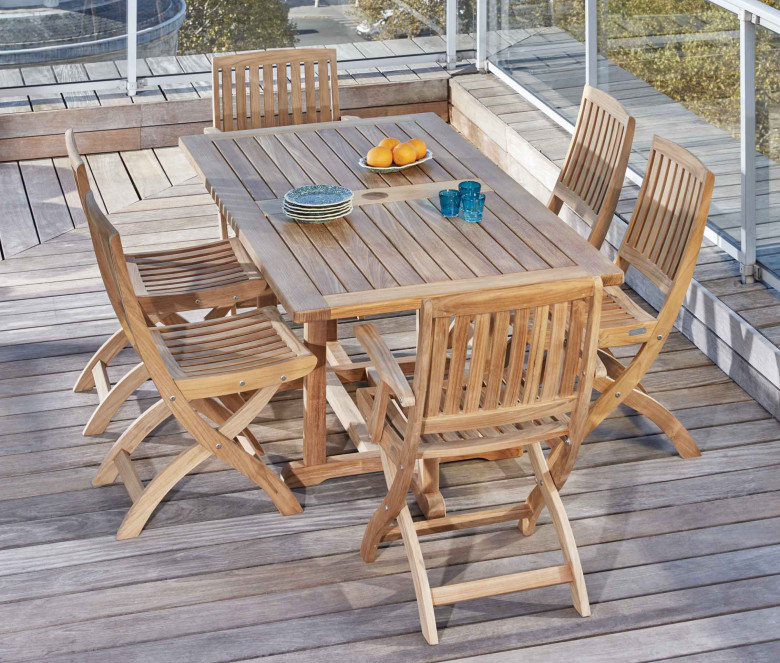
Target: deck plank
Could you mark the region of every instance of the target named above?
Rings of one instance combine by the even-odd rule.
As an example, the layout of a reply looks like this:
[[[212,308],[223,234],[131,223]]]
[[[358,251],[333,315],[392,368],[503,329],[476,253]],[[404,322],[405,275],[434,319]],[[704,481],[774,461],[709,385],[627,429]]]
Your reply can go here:
[[[3,257],[9,257],[39,243],[32,214],[25,191],[19,164],[15,162],[0,163],[0,188],[4,193],[0,201],[0,247]]]
[[[44,242],[73,228],[74,224],[69,209],[54,163],[51,159],[19,161],[20,170],[40,241]]]
[[[662,639],[661,656],[699,663],[716,650],[724,663],[744,652],[769,661],[775,645],[757,637],[776,621],[780,550],[780,422],[770,416],[678,332],[673,333],[644,383],[652,395],[675,412],[703,450],[703,458],[683,462],[653,424],[626,408],[618,409],[587,439],[563,496],[581,552],[594,611],[590,620],[577,619],[569,606],[568,590],[559,587],[460,604],[438,611],[443,642],[430,648],[421,637],[405,553],[399,543],[384,548],[375,564],[364,564],[357,553],[365,524],[386,488],[380,475],[352,476],[295,492],[306,508],[300,517],[281,518],[266,496],[241,475],[216,461],[204,463],[172,493],[137,540],[118,542],[113,537],[130,503],[122,485],[91,487],[96,465],[126,425],[158,397],[150,382],[127,401],[104,435],[85,439],[80,431],[98,399],[94,393],[75,394],[69,389],[90,354],[117,327],[94,264],[87,230],[81,226],[0,264],[0,560],[0,659],[10,661],[166,660],[202,663],[227,660],[332,661],[347,657],[369,661],[502,660],[650,660],[651,645]],[[95,183],[128,247],[160,247],[216,238],[215,209],[177,148],[88,157]],[[492,526],[467,536],[441,535],[422,540],[434,584],[548,565],[557,553],[553,527],[544,513],[535,536],[522,537],[514,527]],[[490,462],[475,460],[444,465],[441,488],[451,512],[513,502],[532,482],[527,458]],[[301,392],[284,392],[252,427],[274,468],[302,454]],[[179,424],[169,421],[155,431],[138,451],[139,474],[146,481],[188,442]],[[415,344],[415,316],[401,313],[372,320],[394,352],[411,353]],[[66,190],[67,160],[46,162],[52,193],[56,182],[63,210],[76,209],[72,190]],[[705,251],[699,268],[727,293],[733,280],[717,251]],[[332,414],[327,415],[328,445],[334,453],[348,448],[348,437]],[[354,338],[355,321],[346,321],[339,330],[346,352],[359,360],[365,353]],[[114,380],[138,360],[127,348],[108,370]],[[741,303],[747,311],[762,311],[766,295],[755,294]],[[28,184],[14,163],[0,175]]]

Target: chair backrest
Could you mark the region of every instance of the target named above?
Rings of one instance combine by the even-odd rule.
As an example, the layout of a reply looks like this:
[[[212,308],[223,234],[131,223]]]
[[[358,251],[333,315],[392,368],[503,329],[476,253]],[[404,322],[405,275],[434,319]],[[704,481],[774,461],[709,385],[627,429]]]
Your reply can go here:
[[[453,295],[424,300],[421,310],[417,363],[413,386],[417,402],[414,415],[423,433],[446,432],[529,421],[557,414],[572,413],[572,426],[583,427],[594,376],[602,293],[601,279],[581,278],[540,284]],[[467,362],[468,346],[472,354]]]
[[[548,206],[557,213],[564,202],[591,224],[590,244],[600,248],[609,229],[622,188],[634,135],[635,121],[618,101],[605,92],[587,85],[584,89],[575,129],[565,160]]]
[[[86,192],[90,190],[90,185],[86,169],[86,165],[78,150],[75,140],[75,135],[72,129],[68,129],[65,134],[65,139],[67,152],[70,159],[71,167],[82,207],[84,206],[84,199]]]
[[[646,172],[630,223],[618,252],[618,263],[624,271],[631,265],[654,283],[668,297],[678,309],[691,280],[699,252],[708,216],[715,176],[692,154],[677,144],[655,135]]]
[[[180,394],[149,329],[151,323],[142,308],[134,289],[119,233],[106,217],[96,202],[93,192],[89,190],[85,195],[84,213],[88,220],[95,244],[96,252],[100,254],[99,262],[102,262],[101,274],[115,310],[130,342],[145,364],[161,394]]]
[[[86,166],[77,148],[73,132],[69,128],[65,135],[66,148],[70,159],[72,172],[76,183],[81,204],[84,211],[99,269],[109,300],[124,331],[131,338],[116,274],[112,266],[109,245],[113,237],[118,237],[118,233],[99,208],[92,192],[86,170]]]
[[[340,120],[336,49],[283,49],[214,57],[212,63],[213,109],[213,126],[223,131],[227,131],[336,120]],[[247,81],[249,92],[247,100]]]

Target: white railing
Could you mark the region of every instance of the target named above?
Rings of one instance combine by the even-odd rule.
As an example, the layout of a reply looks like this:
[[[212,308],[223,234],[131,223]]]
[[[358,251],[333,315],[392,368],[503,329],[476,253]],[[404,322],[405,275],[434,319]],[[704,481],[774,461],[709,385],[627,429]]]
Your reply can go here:
[[[755,72],[756,52],[756,26],[759,25],[780,35],[780,11],[757,0],[706,0],[738,16],[740,23],[740,131],[741,221],[739,245],[714,229],[708,228],[707,237],[740,261],[743,282],[749,283],[758,277],[776,288],[780,287],[780,280],[768,270],[763,270],[757,262],[756,249],[756,82]],[[479,45],[487,40],[487,24],[477,20],[477,60],[480,69],[492,72],[568,131],[573,132],[573,124],[555,108],[515,80],[498,66],[488,61],[484,50],[480,51]],[[585,0],[585,82],[598,87],[598,0]],[[641,185],[642,174],[630,168],[627,177]],[[478,0],[477,16],[486,13],[488,0]]]

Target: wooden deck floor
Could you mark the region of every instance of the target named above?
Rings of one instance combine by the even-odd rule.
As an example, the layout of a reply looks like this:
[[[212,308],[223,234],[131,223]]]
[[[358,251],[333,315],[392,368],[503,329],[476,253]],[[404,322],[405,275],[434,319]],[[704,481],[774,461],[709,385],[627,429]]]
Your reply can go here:
[[[23,87],[53,85],[58,83],[118,81],[120,87],[127,68],[126,60],[0,68],[0,91],[6,90],[6,94],[0,94],[0,114],[36,112],[40,111],[122,105],[192,99],[211,96],[211,60],[215,54],[153,56],[137,59],[137,77],[142,78],[183,74],[203,75],[200,81],[163,84],[140,90],[131,98],[121,91],[36,92],[32,94],[24,94]],[[323,45],[337,51],[338,60],[344,64],[339,71],[340,85],[362,84],[378,78],[393,81],[415,79],[408,66],[392,64],[382,69],[361,67],[361,60],[446,52],[445,39],[437,34],[407,39],[399,39]],[[474,40],[469,34],[460,34],[457,47],[460,52],[474,49]],[[422,65],[421,69],[442,69],[437,63]]]
[[[614,414],[588,438],[564,494],[587,576],[594,616],[581,620],[569,606],[568,590],[559,587],[465,603],[437,610],[443,643],[429,648],[420,636],[411,580],[402,546],[391,545],[369,566],[357,554],[364,526],[384,491],[379,475],[335,480],[297,493],[305,508],[303,515],[283,518],[245,477],[212,461],[181,483],[138,539],[118,542],[113,537],[130,501],[121,485],[94,488],[89,485],[99,461],[126,424],[156,397],[151,385],[136,393],[104,435],[85,439],[80,432],[97,400],[95,393],[75,394],[69,389],[88,356],[117,327],[101,284],[83,225],[0,263],[0,661],[94,662],[139,661],[200,663],[255,660],[329,662],[342,660],[404,662],[441,660],[639,662],[671,659],[693,663],[776,662],[780,657],[780,425],[679,334],[674,332],[645,383],[649,391],[678,415],[704,451],[702,459],[682,461],[650,423],[626,410]],[[167,149],[90,161],[93,179],[129,248],[157,248],[216,237],[215,209],[179,152]],[[437,584],[559,563],[552,528],[545,517],[535,535],[526,539],[507,525],[425,539],[423,549]],[[469,461],[444,466],[442,487],[451,511],[517,502],[532,484],[527,460]],[[300,392],[287,392],[252,426],[275,464],[301,455]],[[188,442],[176,425],[167,423],[140,448],[144,480]],[[402,315],[380,319],[376,323],[395,352],[413,347],[414,318]],[[107,175],[117,162],[153,164],[130,183]],[[328,418],[330,451],[346,448],[346,436],[332,416]],[[349,353],[360,354],[349,323],[339,329]],[[109,372],[116,376],[136,359],[127,349]]]

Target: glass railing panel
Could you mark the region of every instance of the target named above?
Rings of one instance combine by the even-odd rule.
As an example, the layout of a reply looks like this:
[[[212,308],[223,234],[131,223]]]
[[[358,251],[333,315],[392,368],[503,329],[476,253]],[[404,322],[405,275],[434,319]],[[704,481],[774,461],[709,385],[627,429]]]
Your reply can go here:
[[[488,60],[495,65],[568,119],[574,122],[585,79],[584,22],[584,0],[535,0],[519,3],[512,0],[488,0],[488,31],[487,40]]]
[[[178,54],[216,53],[290,47],[313,47],[327,45],[339,45],[339,60],[411,55],[445,51],[445,0],[331,0],[319,2],[310,0],[252,0],[188,0],[186,20],[179,30]],[[473,11],[462,8],[461,14],[466,30],[473,20]]]
[[[780,36],[759,25],[756,31],[756,216],[758,261],[777,275],[780,274]]]
[[[739,22],[737,16],[705,0],[611,0],[599,4],[599,87],[613,94],[637,120],[637,129],[630,166],[643,173],[654,133],[659,134],[686,147],[716,173],[716,187],[710,217],[710,226],[734,245],[739,243],[741,216],[740,193],[740,93]]]
[[[99,81],[116,81],[119,87],[126,70],[127,44],[127,0],[0,0],[0,87],[32,86]],[[177,53],[177,33],[184,19],[185,0],[138,0],[138,58],[166,55],[173,56]],[[105,99],[109,103],[118,95],[125,97],[124,93],[110,92],[68,91],[61,94],[55,91],[37,91],[30,94],[33,108],[40,110],[95,105]],[[144,68],[141,61],[138,73]]]

